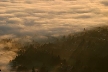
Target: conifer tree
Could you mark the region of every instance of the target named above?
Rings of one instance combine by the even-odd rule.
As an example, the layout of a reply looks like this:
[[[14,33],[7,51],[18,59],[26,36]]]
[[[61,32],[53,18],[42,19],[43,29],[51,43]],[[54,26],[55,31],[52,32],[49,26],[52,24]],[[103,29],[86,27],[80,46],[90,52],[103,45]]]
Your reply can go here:
[[[35,68],[33,66],[32,71],[33,72],[35,72]]]

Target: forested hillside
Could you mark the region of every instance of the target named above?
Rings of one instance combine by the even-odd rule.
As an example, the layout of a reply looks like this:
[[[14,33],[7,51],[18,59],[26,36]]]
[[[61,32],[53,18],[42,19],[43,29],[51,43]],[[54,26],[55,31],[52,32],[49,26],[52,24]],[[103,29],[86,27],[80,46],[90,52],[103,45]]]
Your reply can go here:
[[[31,43],[22,47],[17,53],[18,54],[15,58],[14,60],[10,61],[10,62],[12,69],[13,70],[17,70],[18,72],[23,71],[36,72],[38,70],[40,72],[108,72],[108,27],[98,27],[91,30],[88,30],[84,29],[84,31],[79,33],[77,33],[73,35],[63,36],[62,38],[58,38],[54,43],[50,43],[40,44],[34,41]]]

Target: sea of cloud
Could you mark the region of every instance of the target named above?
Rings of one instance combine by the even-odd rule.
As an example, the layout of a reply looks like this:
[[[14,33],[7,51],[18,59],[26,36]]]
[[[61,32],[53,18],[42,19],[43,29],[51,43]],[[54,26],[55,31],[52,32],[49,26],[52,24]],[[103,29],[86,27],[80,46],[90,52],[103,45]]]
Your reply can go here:
[[[84,28],[89,29],[95,27],[104,25],[108,25],[107,22],[108,24],[108,1],[106,0],[0,0],[0,39],[7,38],[14,38],[23,37],[32,38],[32,37],[37,39],[38,41],[42,39],[48,39],[48,37],[55,37],[72,33],[83,31]],[[0,68],[7,67],[7,64],[11,58],[15,55],[13,52],[7,51],[4,55],[0,55]],[[2,44],[1,44],[0,47],[0,53],[5,52],[2,50],[1,49],[4,48]],[[1,59],[2,57],[2,61]]]
[[[87,1],[83,0],[46,0],[0,0],[0,35],[8,35],[12,34],[18,36],[30,36],[35,35],[38,37],[42,36],[43,37],[45,38],[46,34],[48,36],[56,36],[63,35],[75,32],[82,31],[84,27],[85,28],[88,28],[103,25],[107,25],[107,14],[108,8],[107,10],[108,2],[107,0],[85,0]]]

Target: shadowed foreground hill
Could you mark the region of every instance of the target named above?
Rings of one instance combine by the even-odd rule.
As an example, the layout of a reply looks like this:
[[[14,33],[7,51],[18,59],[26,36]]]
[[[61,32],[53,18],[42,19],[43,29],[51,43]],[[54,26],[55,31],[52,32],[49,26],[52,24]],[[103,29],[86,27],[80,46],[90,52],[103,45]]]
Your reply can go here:
[[[26,45],[18,52],[18,56],[16,56],[16,58],[10,62],[12,67],[13,68],[19,71],[28,71],[32,69],[33,67],[39,70],[39,72],[108,72],[108,27],[99,27],[88,31],[84,30],[84,32],[78,33],[74,35],[63,36],[62,38],[58,39],[57,40],[55,43],[49,43],[41,45],[40,44],[38,45],[33,41],[30,45]]]

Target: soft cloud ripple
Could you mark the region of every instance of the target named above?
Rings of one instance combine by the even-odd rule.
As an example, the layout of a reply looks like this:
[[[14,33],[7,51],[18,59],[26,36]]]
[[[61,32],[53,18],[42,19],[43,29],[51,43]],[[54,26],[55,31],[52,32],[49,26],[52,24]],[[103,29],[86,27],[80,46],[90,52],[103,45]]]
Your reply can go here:
[[[96,27],[98,26],[107,25],[108,21],[108,1],[106,0],[42,0],[44,1],[40,0],[0,0],[0,39],[7,38],[12,38],[10,37],[17,38],[22,36],[24,37],[28,36],[31,38],[36,36],[37,41],[41,40],[42,39],[46,39],[52,36],[56,36],[65,35],[71,33],[79,32],[83,30],[83,28],[89,29],[90,28]],[[1,57],[2,57],[4,61],[0,60],[0,68],[6,69],[8,61],[15,55],[15,53],[10,51],[7,51],[4,55],[4,56],[0,56]],[[1,49],[3,49],[3,47],[0,47],[0,52],[1,54],[3,51]],[[10,53],[12,56],[7,55]],[[2,43],[0,46],[3,46]],[[4,57],[5,55],[7,57]],[[10,59],[7,59],[8,58]]]

